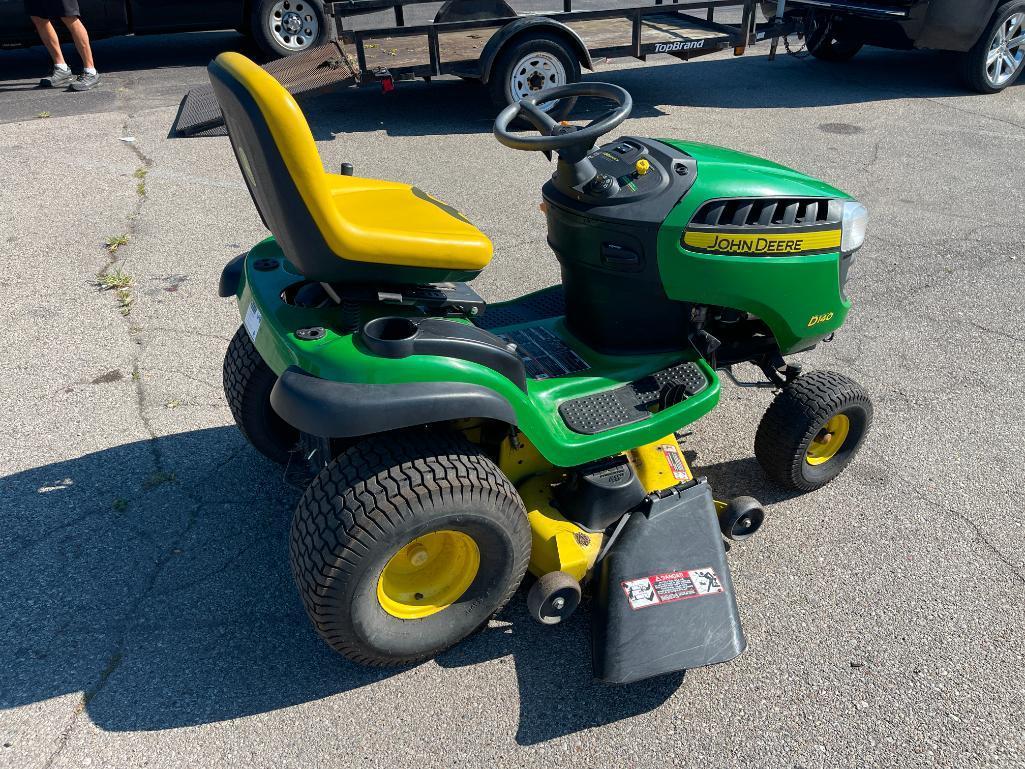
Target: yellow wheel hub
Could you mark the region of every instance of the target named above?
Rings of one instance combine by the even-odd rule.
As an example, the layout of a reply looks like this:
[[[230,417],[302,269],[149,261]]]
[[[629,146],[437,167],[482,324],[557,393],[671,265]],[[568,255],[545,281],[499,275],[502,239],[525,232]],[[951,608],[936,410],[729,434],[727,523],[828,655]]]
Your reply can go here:
[[[471,537],[461,532],[443,530],[430,533],[415,539],[400,549],[387,563],[378,581],[377,594],[381,607],[391,615],[401,619],[418,619],[438,613],[459,599],[472,583],[479,569],[480,555],[477,545]]]
[[[846,415],[838,414],[830,419],[819,432],[808,447],[805,458],[809,465],[821,465],[833,458],[843,445],[847,438],[850,428],[850,420]]]

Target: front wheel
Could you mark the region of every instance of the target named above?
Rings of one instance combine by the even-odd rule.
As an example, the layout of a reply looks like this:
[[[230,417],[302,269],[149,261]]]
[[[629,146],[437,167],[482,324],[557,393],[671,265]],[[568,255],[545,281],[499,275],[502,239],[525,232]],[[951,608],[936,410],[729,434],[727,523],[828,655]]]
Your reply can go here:
[[[871,424],[873,409],[868,393],[858,383],[839,373],[827,371],[814,371],[800,376],[789,384],[777,395],[760,422],[755,439],[755,455],[767,474],[782,486],[801,491],[810,491],[820,488],[835,478],[853,459],[864,440]]]
[[[277,58],[297,53],[327,42],[328,32],[322,0],[256,0],[252,5],[250,32],[255,42],[266,55]]]
[[[530,553],[530,532],[524,506],[513,486],[492,461],[459,436],[420,431],[373,436],[356,444],[324,468],[305,491],[293,518],[290,539],[290,564],[307,612],[320,636],[334,649],[354,661],[374,666],[416,663],[435,655],[473,633],[507,602],[523,578]]]
[[[492,101],[497,108],[502,109],[538,91],[580,81],[580,66],[576,55],[561,38],[550,34],[541,34],[516,41],[501,51],[489,76],[488,85]],[[541,103],[539,107],[557,121],[567,118],[576,103],[576,98],[570,98]]]
[[[1025,67],[1025,0],[1014,0],[998,8],[986,29],[971,50],[962,56],[962,69],[965,82],[975,91],[988,94],[997,93],[1015,82]]]

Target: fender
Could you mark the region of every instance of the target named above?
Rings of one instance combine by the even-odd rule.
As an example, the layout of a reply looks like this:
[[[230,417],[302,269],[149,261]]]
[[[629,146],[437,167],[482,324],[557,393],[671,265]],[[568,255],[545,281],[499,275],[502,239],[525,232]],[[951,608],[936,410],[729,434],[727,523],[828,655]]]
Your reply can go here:
[[[272,390],[270,401],[276,413],[299,431],[321,437],[358,437],[435,422],[467,418],[488,418],[516,425],[516,413],[506,399],[491,389],[478,385],[448,382],[415,382],[392,384],[357,384],[327,380],[312,375],[295,366],[291,366],[282,373]]]
[[[587,69],[593,72],[594,68],[590,53],[578,33],[563,23],[544,16],[530,16],[516,19],[503,27],[487,41],[479,59],[480,78],[482,83],[487,84],[495,61],[501,49],[514,38],[529,29],[536,31],[548,29],[568,38],[581,63]]]
[[[998,5],[998,0],[933,0],[928,5],[924,21],[917,35],[913,36],[915,47],[957,51],[967,51],[973,47],[990,22]]]

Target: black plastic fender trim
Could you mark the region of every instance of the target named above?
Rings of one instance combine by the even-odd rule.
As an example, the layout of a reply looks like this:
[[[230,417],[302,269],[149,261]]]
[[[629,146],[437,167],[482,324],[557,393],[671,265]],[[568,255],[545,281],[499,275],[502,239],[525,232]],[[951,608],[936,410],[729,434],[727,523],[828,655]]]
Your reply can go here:
[[[237,295],[243,272],[246,254],[244,253],[235,257],[228,262],[222,270],[219,280],[218,289],[218,295],[223,298],[233,297]]]
[[[279,378],[273,387],[270,398],[272,407],[284,420],[300,431],[323,437],[357,437],[436,422],[468,418],[489,418],[516,425],[516,412],[505,398],[489,388],[467,383],[439,382],[420,382],[389,384],[359,384],[327,380],[309,374],[296,366],[290,366]]]

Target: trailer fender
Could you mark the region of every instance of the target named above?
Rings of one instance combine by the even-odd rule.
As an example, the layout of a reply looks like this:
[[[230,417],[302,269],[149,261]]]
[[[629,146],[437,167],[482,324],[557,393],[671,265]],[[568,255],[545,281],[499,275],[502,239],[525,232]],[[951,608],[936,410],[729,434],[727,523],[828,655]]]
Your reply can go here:
[[[322,437],[353,438],[430,423],[469,418],[493,419],[515,426],[516,416],[511,404],[498,393],[486,387],[467,383],[441,382],[415,382],[388,384],[364,384],[334,381],[316,377],[295,366],[290,366],[280,375],[271,392],[270,403],[281,418],[300,431]]]
[[[590,53],[578,33],[563,23],[543,16],[519,18],[504,26],[487,41],[479,58],[481,83],[488,84],[494,63],[503,47],[515,39],[528,35],[532,31],[549,30],[566,38],[577,55],[582,66],[591,71],[595,70]]]

